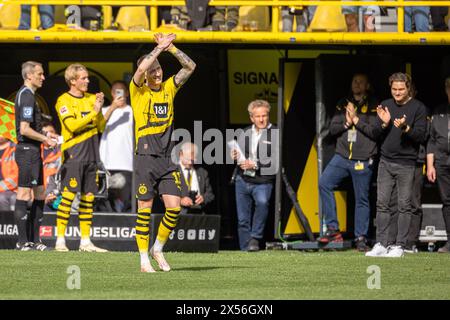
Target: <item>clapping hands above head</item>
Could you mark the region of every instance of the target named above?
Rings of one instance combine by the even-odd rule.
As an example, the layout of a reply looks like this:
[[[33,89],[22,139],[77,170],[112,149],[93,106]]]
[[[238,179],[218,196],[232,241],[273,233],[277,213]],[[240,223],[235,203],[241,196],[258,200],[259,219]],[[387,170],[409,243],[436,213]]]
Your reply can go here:
[[[162,50],[165,51],[171,46],[173,41],[176,39],[176,35],[173,33],[166,34],[160,33],[155,33],[154,37],[155,41]]]

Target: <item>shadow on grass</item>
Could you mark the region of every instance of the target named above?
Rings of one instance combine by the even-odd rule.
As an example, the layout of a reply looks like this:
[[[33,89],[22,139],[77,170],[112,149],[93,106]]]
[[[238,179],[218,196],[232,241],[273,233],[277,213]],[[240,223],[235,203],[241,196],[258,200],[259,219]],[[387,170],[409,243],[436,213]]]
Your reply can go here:
[[[171,270],[176,271],[202,271],[220,269],[234,269],[232,270],[239,269],[248,269],[253,268],[255,267],[243,266],[228,266],[230,267],[224,266],[207,266],[203,267],[194,267],[178,268],[174,268]]]

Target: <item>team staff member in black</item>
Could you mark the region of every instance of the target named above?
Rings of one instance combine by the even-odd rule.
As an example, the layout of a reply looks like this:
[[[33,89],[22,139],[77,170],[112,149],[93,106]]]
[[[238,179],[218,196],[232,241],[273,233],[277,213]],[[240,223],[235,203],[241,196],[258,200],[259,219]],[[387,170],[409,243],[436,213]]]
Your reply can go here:
[[[41,88],[45,79],[43,69],[40,63],[32,61],[28,61],[22,64],[22,76],[24,80],[24,84],[19,90],[16,96],[15,103],[15,113],[16,131],[18,143],[16,149],[15,157],[19,171],[19,181],[14,215],[16,223],[18,227],[19,238],[15,248],[23,251],[34,250],[38,250],[42,251],[50,249],[42,243],[39,236],[39,230],[43,217],[43,212],[45,193],[43,182],[43,161],[41,157],[40,145],[43,143],[48,147],[55,147],[57,135],[50,134],[46,136],[40,133],[42,129],[41,122],[41,113],[35,98],[35,93],[38,88]],[[27,204],[32,198],[32,190],[34,197],[29,216],[27,213]]]
[[[320,199],[322,206],[322,211],[327,227],[326,233],[317,240],[322,243],[335,242],[342,242],[343,238],[339,230],[334,193],[335,188],[347,177],[351,176],[355,194],[355,245],[358,251],[368,251],[366,242],[370,218],[369,190],[373,169],[373,159],[377,152],[377,139],[382,131],[376,111],[378,102],[370,93],[370,83],[366,74],[355,74],[352,79],[351,92],[349,96],[339,101],[329,129],[332,136],[336,137],[336,153],[330,161],[321,176],[319,182]]]
[[[377,186],[376,243],[372,250],[366,253],[366,256],[400,257],[404,254],[411,219],[412,209],[411,203],[413,187],[414,172],[419,151],[420,144],[425,142],[427,122],[426,117],[426,108],[423,103],[410,96],[411,80],[409,75],[402,73],[395,73],[389,78],[389,82],[393,99],[384,100],[377,108],[377,113],[382,122],[381,126],[385,129],[384,136],[380,149],[381,157],[378,169]],[[392,221],[391,217],[394,213],[389,206],[392,193],[395,186],[397,186],[398,198],[398,230],[395,244],[387,248],[389,228]]]
[[[171,155],[174,143],[171,139],[173,130],[174,108],[174,98],[179,89],[187,80],[194,71],[196,64],[184,53],[171,43],[176,39],[174,34],[163,35],[159,33],[154,35],[157,45],[151,53],[139,59],[137,69],[130,84],[130,94],[135,122],[136,148],[136,172],[138,207],[138,215],[136,223],[136,240],[140,254],[142,272],[155,272],[150,263],[148,254],[150,214],[156,186],[163,200],[166,210],[165,214],[159,226],[157,237],[150,251],[152,257],[157,261],[159,268],[165,271],[170,271],[170,267],[163,255],[162,250],[177,222],[180,211],[180,176],[176,163],[172,161]],[[182,67],[177,74],[163,81],[163,71],[157,59],[162,51],[168,51],[179,61]]]
[[[439,106],[434,110],[431,122],[430,138],[427,147],[427,176],[429,181],[433,183],[437,181],[438,188],[443,206],[443,213],[448,242],[437,251],[440,253],[450,253],[450,76],[445,81],[445,90],[449,101]]]

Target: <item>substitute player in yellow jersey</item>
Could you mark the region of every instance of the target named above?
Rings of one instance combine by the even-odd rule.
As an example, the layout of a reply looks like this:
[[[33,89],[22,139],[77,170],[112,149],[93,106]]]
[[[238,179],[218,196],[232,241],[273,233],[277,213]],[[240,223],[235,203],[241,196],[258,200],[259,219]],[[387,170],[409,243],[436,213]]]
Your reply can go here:
[[[164,271],[170,271],[170,267],[164,257],[162,251],[171,231],[175,228],[180,210],[180,175],[177,169],[177,164],[172,162],[171,155],[174,143],[171,139],[173,129],[174,107],[173,103],[175,95],[193,72],[196,66],[194,62],[184,53],[173,45],[175,34],[164,35],[159,33],[154,35],[157,45],[151,53],[139,59],[137,69],[130,84],[130,94],[135,122],[136,148],[136,192],[138,200],[138,217],[136,223],[136,240],[140,254],[141,272],[155,272],[151,265],[148,253],[149,245],[149,228],[151,209],[156,187],[163,200],[166,210],[165,214],[159,226],[156,240],[150,251],[151,256],[156,260],[160,269]],[[157,58],[163,51],[170,52],[180,63],[182,67],[177,74],[163,81],[163,72]]]
[[[116,109],[113,104],[104,117],[101,111],[104,101],[103,93],[92,94],[88,93],[89,75],[86,67],[80,64],[71,64],[65,71],[65,80],[70,89],[59,97],[55,107],[61,123],[61,130],[64,141],[62,145],[63,163],[61,170],[61,182],[62,200],[57,209],[57,239],[55,247],[55,251],[69,251],[65,242],[65,232],[70,215],[71,205],[77,192],[81,192],[81,199],[79,207],[79,217],[81,233],[79,251],[96,252],[106,252],[107,250],[96,247],[90,240],[90,233],[93,215],[94,194],[98,190],[97,180],[97,164],[100,160],[99,151],[98,133],[103,131],[110,115]],[[116,99],[124,99],[120,97]]]

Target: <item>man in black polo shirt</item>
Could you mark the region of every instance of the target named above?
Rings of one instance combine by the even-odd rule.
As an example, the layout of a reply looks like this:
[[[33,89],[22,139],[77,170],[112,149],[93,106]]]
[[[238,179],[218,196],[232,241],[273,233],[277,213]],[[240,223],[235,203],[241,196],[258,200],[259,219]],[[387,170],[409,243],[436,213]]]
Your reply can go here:
[[[367,252],[365,256],[403,257],[411,219],[412,209],[411,203],[413,187],[414,172],[420,144],[425,142],[426,136],[426,108],[423,103],[410,96],[411,78],[405,73],[395,73],[389,79],[393,99],[384,100],[377,108],[378,115],[382,122],[381,126],[384,130],[384,139],[381,144],[381,157],[378,170],[377,185],[377,199],[376,236],[377,242],[371,251]],[[392,193],[395,186],[397,186],[398,196],[398,230],[395,243],[388,248],[388,232],[392,214],[395,214],[389,206]]]
[[[427,176],[429,181],[433,183],[437,181],[438,188],[443,206],[443,213],[447,236],[447,243],[437,251],[440,253],[450,253],[450,142],[449,138],[450,130],[450,76],[445,81],[445,90],[449,101],[439,106],[434,110],[431,122],[430,138],[427,147]]]
[[[37,89],[42,87],[43,81],[45,80],[43,68],[40,63],[32,61],[28,61],[22,64],[22,76],[24,80],[24,84],[17,93],[15,101],[15,113],[16,131],[18,143],[16,149],[15,157],[19,170],[18,188],[14,216],[18,228],[19,238],[15,248],[22,251],[35,250],[45,251],[49,249],[40,241],[39,230],[43,215],[43,209],[45,196],[43,182],[43,162],[41,157],[40,146],[42,142],[49,147],[55,147],[57,135],[50,135],[46,136],[40,133],[42,129],[41,124],[41,113],[35,99],[35,93]],[[27,204],[32,198],[32,190],[34,197],[29,216],[27,212]]]

